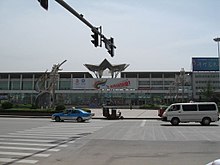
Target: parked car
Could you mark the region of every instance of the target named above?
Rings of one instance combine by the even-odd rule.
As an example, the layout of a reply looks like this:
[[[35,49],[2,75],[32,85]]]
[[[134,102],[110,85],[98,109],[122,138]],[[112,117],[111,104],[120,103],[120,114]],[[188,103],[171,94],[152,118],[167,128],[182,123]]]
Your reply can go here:
[[[87,112],[81,109],[77,109],[71,108],[72,109],[67,109],[60,113],[56,113],[52,115],[52,120],[55,120],[57,122],[67,120],[76,120],[78,122],[85,122],[83,121],[90,120],[92,118],[93,114],[89,112]]]

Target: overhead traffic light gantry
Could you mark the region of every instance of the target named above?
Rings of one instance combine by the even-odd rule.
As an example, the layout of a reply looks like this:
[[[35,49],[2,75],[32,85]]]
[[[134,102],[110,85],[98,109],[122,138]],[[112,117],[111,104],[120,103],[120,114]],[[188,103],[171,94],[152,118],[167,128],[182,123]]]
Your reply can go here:
[[[75,16],[90,28],[93,34],[91,35],[93,39],[91,41],[94,45],[96,47],[100,46],[101,48],[102,46],[102,42],[106,43],[105,44],[105,46],[108,52],[111,56],[112,58],[114,55],[114,49],[117,47],[114,44],[114,39],[112,38],[108,39],[102,34],[102,30],[101,27],[99,28],[94,27],[90,22],[86,20],[82,14],[80,14],[76,11],[63,0],[54,0],[58,3]],[[48,0],[37,0],[39,1],[41,6],[46,10],[48,10]]]

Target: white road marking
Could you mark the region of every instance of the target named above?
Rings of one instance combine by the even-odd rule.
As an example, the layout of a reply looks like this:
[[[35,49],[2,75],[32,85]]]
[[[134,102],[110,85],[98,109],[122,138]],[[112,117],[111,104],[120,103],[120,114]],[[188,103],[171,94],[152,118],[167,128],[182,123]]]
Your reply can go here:
[[[16,159],[4,158],[0,158],[0,162],[8,163],[13,162],[20,163],[33,164],[37,163],[39,161],[37,160],[31,160],[27,159],[21,160]]]
[[[27,147],[16,147],[4,146],[0,146],[0,149],[6,149],[21,150],[25,150],[40,151],[46,151],[57,152],[61,150],[59,149],[55,149],[41,148],[33,148],[29,147],[31,148]]]
[[[66,139],[67,141],[68,137],[58,137],[44,136],[33,135],[27,134],[29,135],[24,135],[20,134],[22,135],[0,135],[0,137],[4,137],[5,139],[5,137],[12,138],[21,138],[36,139],[52,139],[55,140],[53,139],[65,140]]]
[[[55,140],[44,140],[30,139],[19,139],[5,138],[0,138],[0,141],[16,141],[29,142],[36,142],[49,143],[53,142]]]
[[[79,132],[75,133],[77,132],[75,130],[74,133],[70,131],[66,132],[67,131],[63,132],[57,131],[52,132],[46,131],[32,131],[34,132],[30,131],[26,131],[24,132],[9,133],[12,134],[38,134],[50,136],[56,135],[55,136],[59,135],[58,136],[62,135],[62,136],[77,135],[77,133],[79,134],[83,132]]]
[[[54,144],[50,144],[36,143],[12,143],[4,142],[0,142],[0,146],[1,144],[4,145],[19,145],[34,146],[42,146],[53,147],[57,146],[61,147],[65,147],[69,146],[64,144],[62,145]]]
[[[62,137],[66,135],[64,134],[52,134],[44,133],[40,134],[34,133],[8,133],[11,135],[22,135],[31,136],[35,136],[50,137]],[[70,137],[70,135],[74,136],[75,135],[76,137],[76,134],[69,134]]]
[[[147,120],[143,120],[140,125],[140,127],[144,127],[146,123]]]
[[[26,153],[22,152],[24,153],[20,152],[4,152],[0,151],[0,155],[6,155],[21,156],[28,156],[43,157],[48,157],[51,155],[49,154],[38,154],[30,153]]]

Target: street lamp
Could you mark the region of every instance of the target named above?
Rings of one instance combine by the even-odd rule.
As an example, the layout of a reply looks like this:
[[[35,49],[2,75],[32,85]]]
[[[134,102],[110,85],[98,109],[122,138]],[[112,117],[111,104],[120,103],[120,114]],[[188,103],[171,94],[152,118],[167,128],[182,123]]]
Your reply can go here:
[[[219,88],[220,86],[220,57],[219,46],[220,38],[218,37],[213,39],[216,43],[217,41],[217,45],[218,49],[217,48],[218,53],[219,63],[219,69],[218,67],[219,71],[218,69],[219,73]]]
[[[220,56],[219,52],[220,54],[219,50],[219,46],[220,38],[218,37],[213,39],[216,43],[217,41],[218,47],[218,57],[220,57]]]
[[[184,97],[185,91],[184,92],[185,80],[185,72],[184,68],[181,68],[180,73],[180,80],[182,87],[182,103],[184,101]]]

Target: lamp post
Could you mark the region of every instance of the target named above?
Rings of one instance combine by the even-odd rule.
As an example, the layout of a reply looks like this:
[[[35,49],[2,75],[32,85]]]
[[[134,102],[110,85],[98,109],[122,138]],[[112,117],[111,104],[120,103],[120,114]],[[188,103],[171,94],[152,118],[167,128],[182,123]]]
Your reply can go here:
[[[220,57],[219,46],[220,38],[218,37],[213,39],[216,43],[217,41],[217,48],[219,61],[219,69],[218,67],[219,71],[218,69],[219,73],[219,89],[220,87]]]
[[[185,93],[184,89],[185,83],[185,72],[184,68],[181,68],[180,73],[180,80],[182,87],[182,103],[184,101],[184,97]]]

